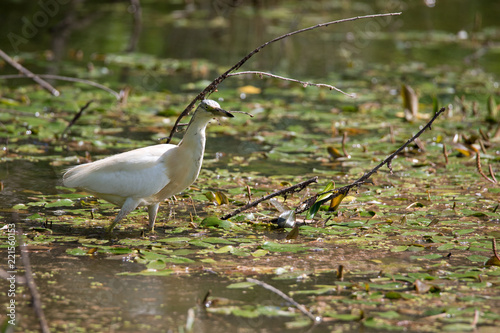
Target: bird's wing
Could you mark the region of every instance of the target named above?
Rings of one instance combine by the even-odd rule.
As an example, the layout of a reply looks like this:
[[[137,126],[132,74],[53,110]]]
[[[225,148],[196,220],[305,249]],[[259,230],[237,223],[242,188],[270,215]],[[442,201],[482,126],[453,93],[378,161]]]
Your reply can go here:
[[[68,170],[63,177],[63,182],[65,186],[76,187],[95,193],[111,194],[126,197],[145,198],[158,192],[170,182],[165,165],[160,162],[160,157],[178,146],[169,144],[163,144],[137,149],[108,157],[104,159],[74,167]]]

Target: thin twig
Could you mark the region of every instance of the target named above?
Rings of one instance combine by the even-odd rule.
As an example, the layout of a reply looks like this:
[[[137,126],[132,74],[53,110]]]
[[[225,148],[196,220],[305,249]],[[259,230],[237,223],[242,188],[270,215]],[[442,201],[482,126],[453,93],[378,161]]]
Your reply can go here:
[[[72,82],[80,83],[90,85],[103,90],[111,94],[118,100],[122,98],[121,94],[105,86],[95,82],[89,80],[69,77],[57,75],[47,74],[38,74],[37,77],[41,78],[57,80]],[[12,75],[0,75],[0,79],[9,79],[26,78],[26,76],[18,74],[14,74]]]
[[[61,135],[61,137],[64,137],[66,133],[74,124],[79,119],[82,114],[84,110],[86,110],[93,101],[93,100],[88,101],[83,107],[80,108],[79,112],[77,112],[73,118],[64,130]]]
[[[443,153],[445,160],[445,164],[446,166],[449,162],[447,150],[447,148],[445,144],[443,144]]]
[[[317,182],[318,177],[314,177],[302,182],[286,188],[272,193],[272,194],[267,195],[245,205],[226,215],[220,218],[223,220],[226,220],[248,209],[257,206],[261,202],[265,201],[277,196],[285,194],[299,192],[310,184]]]
[[[308,317],[316,324],[321,322],[323,317],[319,316],[315,316],[310,312],[302,305],[294,300],[290,297],[278,289],[262,281],[251,278],[250,278],[245,279],[249,282],[257,284],[274,293],[281,297],[285,300],[293,305],[304,314]]]
[[[389,126],[390,134],[390,141],[393,145],[395,143],[394,130],[392,125]]]
[[[476,309],[475,309],[474,313],[474,317],[472,322],[471,325],[474,331],[475,330],[477,329],[477,324],[479,320],[480,315],[480,311]]]
[[[252,199],[251,195],[251,191],[250,186],[247,185],[246,187],[247,191],[248,199],[248,203],[250,203]]]
[[[490,175],[495,183],[499,183],[498,182],[493,171],[493,169],[491,165],[490,163],[489,168]]]
[[[481,166],[480,155],[479,151],[477,151],[476,154],[476,166],[478,171],[480,175],[488,181],[495,184],[498,183],[494,180],[489,178],[483,171]]]
[[[343,134],[342,145],[342,150],[344,154],[344,156],[349,158],[350,157],[348,153],[347,154],[345,146],[347,139],[347,133],[345,130]]]
[[[343,94],[349,97],[354,98],[356,97],[356,94],[351,94],[347,93],[336,87],[331,85],[320,83],[315,83],[289,78],[277,75],[270,73],[258,71],[245,71],[241,72],[232,73],[228,74],[227,77],[240,75],[253,74],[260,76],[262,79],[262,76],[266,76],[286,81],[294,82],[303,85],[304,88],[308,86],[325,87],[331,90],[334,90]]]
[[[21,76],[27,77],[31,79],[37,83],[42,87],[51,93],[51,94],[55,96],[59,96],[60,92],[47,82],[42,79],[37,75],[33,73],[15,61],[2,50],[0,48],[0,57],[4,59],[5,61],[18,70],[24,75]]]
[[[38,317],[41,330],[44,333],[50,332],[43,310],[42,305],[40,294],[38,292],[36,284],[33,278],[28,251],[26,249],[24,242],[22,229],[19,228],[18,239],[22,262],[24,267],[25,273],[26,282],[32,296],[32,302],[35,312],[36,316]]]
[[[226,79],[231,72],[238,69],[254,55],[270,44],[296,34],[322,27],[326,27],[330,25],[340,23],[358,20],[361,19],[401,15],[400,11],[395,13],[377,14],[360,16],[328,22],[291,32],[273,39],[261,45],[252,51],[214,80],[200,93],[192,100],[176,120],[170,134],[167,139],[167,143],[170,142],[176,130],[178,124],[183,117],[187,116],[194,106],[196,102],[202,100],[207,95],[215,91],[220,83]]]

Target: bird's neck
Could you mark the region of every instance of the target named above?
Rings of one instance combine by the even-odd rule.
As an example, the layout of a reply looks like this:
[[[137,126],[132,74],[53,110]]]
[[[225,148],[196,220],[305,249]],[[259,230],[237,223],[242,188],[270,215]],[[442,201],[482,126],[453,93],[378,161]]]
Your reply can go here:
[[[205,131],[210,118],[202,117],[198,116],[195,114],[188,126],[188,127],[181,142],[179,144],[179,148],[190,152],[191,155],[197,160],[203,158],[204,151],[205,149],[206,135]]]

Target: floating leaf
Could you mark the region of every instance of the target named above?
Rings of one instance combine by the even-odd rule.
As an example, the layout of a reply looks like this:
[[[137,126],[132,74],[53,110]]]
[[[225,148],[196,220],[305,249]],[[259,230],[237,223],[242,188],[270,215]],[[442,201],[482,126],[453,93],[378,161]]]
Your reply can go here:
[[[268,250],[272,252],[301,252],[307,250],[302,244],[277,243],[268,241],[261,245],[262,249]]]
[[[250,254],[254,257],[261,257],[266,255],[270,252],[268,250],[262,249],[258,249]]]
[[[401,293],[394,291],[390,291],[385,294],[385,298],[392,299],[401,299],[402,297]]]
[[[329,146],[328,148],[327,146],[327,151],[332,158],[335,159],[339,158],[344,157],[344,154],[342,153],[337,149],[333,147]]]
[[[500,261],[496,256],[492,256],[485,264],[487,266],[500,266]]]
[[[342,321],[346,321],[350,322],[357,321],[361,320],[363,318],[359,315],[361,314],[346,314],[330,313],[332,314],[328,314],[328,317]]]
[[[178,264],[182,264],[193,263],[196,261],[189,258],[182,257],[178,256],[172,256],[162,260],[165,261],[163,262]]]
[[[440,246],[436,249],[440,251],[445,251],[450,250],[456,247],[455,246],[454,244],[444,244]]]
[[[329,211],[336,211],[338,207],[341,203],[343,199],[344,199],[346,195],[342,193],[332,198],[332,199],[330,203]]]
[[[28,219],[33,220],[38,220],[43,218],[40,214],[36,213],[34,214],[33,214],[27,217]]]
[[[234,244],[236,243],[232,241],[227,239],[216,237],[206,237],[201,239],[203,240],[203,241],[208,243],[215,244]]]
[[[401,245],[399,246],[395,246],[390,249],[391,252],[402,252],[407,250],[408,248],[409,247],[405,245]]]
[[[215,245],[208,243],[198,239],[193,239],[189,241],[189,244],[200,247],[207,248],[214,248],[215,246]]]
[[[98,248],[100,253],[118,254],[116,255],[123,254],[128,254],[132,252],[132,251],[130,248],[126,247],[124,247],[106,246]]]
[[[169,237],[167,238],[160,239],[157,241],[161,242],[168,243],[183,243],[191,241],[191,238],[189,237]]]
[[[386,312],[380,312],[376,313],[376,315],[382,318],[389,319],[397,319],[401,317],[401,316],[398,312],[394,311],[388,311]]]
[[[166,267],[166,263],[162,260],[157,260],[159,259],[151,261],[145,266],[150,270],[157,270],[162,269]]]
[[[73,206],[74,204],[74,202],[70,199],[62,199],[49,203],[48,202],[45,206],[46,208],[61,207],[66,207]]]
[[[261,89],[257,87],[249,85],[244,86],[240,87],[237,89],[239,93],[250,94],[259,94],[261,93]]]
[[[252,287],[256,285],[255,283],[251,282],[241,282],[237,283],[234,283],[230,284],[225,288],[232,289],[247,289]]]
[[[227,245],[225,246],[224,246],[216,250],[213,250],[214,253],[219,253],[217,254],[224,253],[229,253],[233,251],[234,249],[235,248],[231,245]]]
[[[209,227],[213,227],[225,229],[231,229],[234,225],[233,223],[227,220],[221,220],[213,215],[202,220],[200,226],[208,228]]]
[[[70,248],[72,249],[67,249],[66,252],[68,254],[78,256],[86,256],[92,254],[88,252],[92,251],[90,250],[79,248]]]
[[[482,263],[489,261],[490,258],[484,256],[478,255],[470,255],[472,256],[468,256],[467,259],[473,262],[484,262]]]

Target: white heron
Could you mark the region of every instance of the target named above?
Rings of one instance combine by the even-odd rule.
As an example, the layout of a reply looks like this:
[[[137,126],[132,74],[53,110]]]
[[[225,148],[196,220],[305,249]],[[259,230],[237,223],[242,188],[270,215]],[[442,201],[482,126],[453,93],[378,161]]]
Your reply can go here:
[[[182,140],[178,145],[170,144],[160,144],[133,150],[108,157],[103,159],[73,167],[67,170],[63,176],[63,186],[77,188],[122,208],[107,231],[111,232],[118,222],[139,206],[148,206],[149,228],[153,230],[160,203],[190,186],[198,177],[202,164],[206,140],[205,129],[212,118],[233,117],[231,113],[222,109],[218,103],[212,100],[202,100],[194,113]]]

